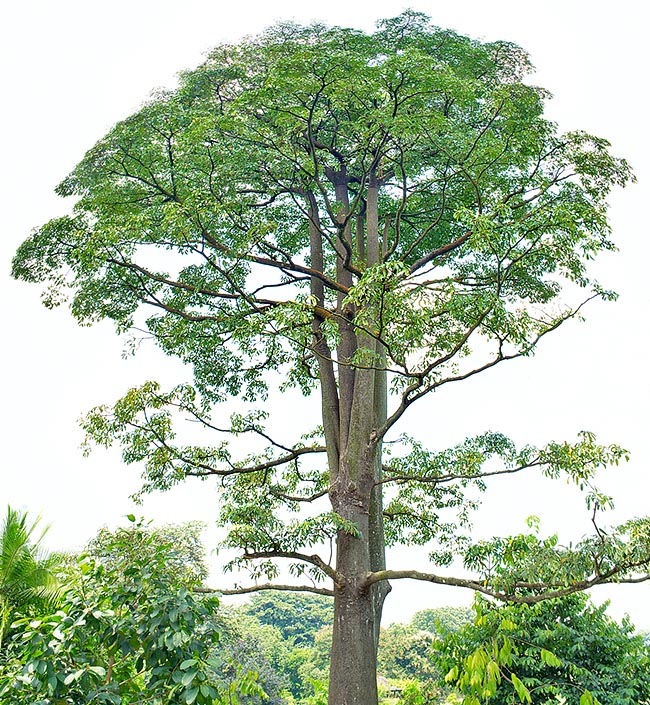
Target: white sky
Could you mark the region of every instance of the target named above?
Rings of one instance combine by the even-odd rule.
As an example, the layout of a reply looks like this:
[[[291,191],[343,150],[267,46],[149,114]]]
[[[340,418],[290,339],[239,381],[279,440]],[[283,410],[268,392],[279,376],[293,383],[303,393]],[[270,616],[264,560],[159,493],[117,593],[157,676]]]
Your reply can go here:
[[[10,257],[31,229],[68,209],[52,190],[112,124],[135,110],[153,88],[173,84],[175,72],[195,66],[210,46],[256,32],[278,19],[312,20],[371,29],[376,19],[396,15],[407,5],[397,1],[306,3],[302,0],[277,0],[261,7],[250,1],[167,0],[24,0],[5,9],[0,38],[3,108],[0,114],[3,164],[0,174],[2,217],[0,300],[3,338],[0,502],[41,514],[53,525],[47,541],[52,548],[79,548],[104,524],[114,525],[131,510],[158,521],[214,520],[216,496],[208,484],[189,483],[177,491],[148,499],[143,508],[134,508],[128,497],[138,486],[138,471],[121,466],[118,453],[97,451],[86,461],[78,450],[82,435],[75,420],[95,404],[114,401],[129,387],[150,378],[171,381],[178,378],[178,364],[151,350],[125,362],[121,357],[123,345],[107,324],[80,329],[65,310],[47,311],[40,305],[38,288],[9,279]],[[632,461],[603,478],[603,484],[617,499],[614,522],[648,513],[648,391],[647,340],[649,240],[647,233],[650,166],[647,132],[647,35],[640,1],[596,2],[556,0],[534,3],[504,0],[413,1],[408,6],[430,14],[434,23],[478,38],[514,40],[529,51],[538,70],[533,80],[555,94],[548,113],[565,129],[584,129],[611,140],[617,153],[630,159],[640,183],[612,196],[611,218],[620,253],[602,258],[596,265],[602,282],[622,294],[617,304],[595,304],[587,313],[587,322],[567,328],[546,341],[534,359],[516,362],[457,387],[441,390],[406,421],[436,448],[488,429],[502,431],[522,443],[572,439],[580,429],[594,430],[602,442],[618,442],[632,451]],[[539,514],[547,532],[559,531],[563,540],[576,539],[589,530],[586,512],[566,485],[531,481],[494,485],[476,530],[483,536],[522,530],[525,516]],[[386,621],[405,621],[419,608],[468,602],[469,594],[401,582],[387,601]],[[597,589],[593,595],[598,601],[610,596],[615,617],[628,611],[639,628],[650,629],[649,587],[644,585]],[[421,553],[401,550],[392,565],[410,564],[425,568]],[[281,409],[286,425],[297,410]]]

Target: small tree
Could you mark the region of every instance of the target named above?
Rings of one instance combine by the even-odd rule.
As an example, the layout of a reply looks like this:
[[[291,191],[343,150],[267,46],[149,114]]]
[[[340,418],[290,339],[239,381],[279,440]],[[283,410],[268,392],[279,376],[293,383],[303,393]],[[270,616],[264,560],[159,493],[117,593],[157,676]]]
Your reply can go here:
[[[17,622],[6,652],[6,661],[0,671],[0,701],[17,704],[94,703],[117,705],[124,703],[176,703],[212,705],[231,702],[229,696],[238,690],[250,693],[260,693],[253,674],[239,670],[235,674],[217,649],[219,635],[214,617],[216,598],[197,595],[177,580],[173,549],[160,541],[160,536],[139,522],[130,527],[113,532],[102,531],[95,543],[102,545],[102,558],[81,556],[69,576],[70,583],[57,612],[42,612]]]
[[[367,34],[350,29],[282,24],[236,45],[219,45],[200,68],[182,75],[178,89],[156,94],[142,109],[113,128],[58,187],[58,194],[77,198],[73,214],[45,224],[20,247],[13,264],[15,277],[47,284],[44,302],[52,307],[70,295],[73,314],[84,324],[109,317],[123,333],[137,324],[167,352],[191,366],[195,381],[166,391],[152,381],[130,391],[113,406],[95,409],[84,421],[89,437],[100,444],[122,443],[125,462],[144,462],[144,491],[166,489],[190,476],[219,479],[222,492],[220,523],[229,530],[224,544],[241,552],[231,566],[250,570],[255,588],[300,589],[334,596],[334,624],[329,698],[331,705],[373,705],[377,700],[375,662],[382,608],[391,580],[407,578],[468,588],[509,600],[530,602],[612,580],[624,580],[647,567],[650,525],[645,519],[618,527],[567,549],[532,537],[473,545],[468,533],[471,487],[484,489],[484,477],[538,469],[551,478],[563,476],[585,488],[594,511],[608,501],[590,486],[596,470],[624,457],[621,447],[602,447],[587,433],[576,442],[518,449],[501,433],[485,433],[448,450],[433,451],[402,435],[388,458],[384,444],[410,407],[439,389],[532,353],[543,338],[580,315],[587,300],[613,298],[588,276],[587,261],[612,247],[606,215],[606,194],[631,180],[628,164],[610,154],[607,141],[579,131],[562,135],[543,115],[544,91],[523,81],[531,68],[524,50],[506,42],[483,43],[429,25],[425,16],[408,11]],[[270,388],[320,393],[313,432],[287,440],[287,430],[267,423]],[[453,578],[430,571],[386,569],[386,545],[429,544],[434,566],[460,556],[473,574]],[[200,422],[217,440],[204,443],[179,436],[178,414]],[[294,574],[311,578],[302,584],[278,583],[277,561],[288,561]],[[252,438],[242,458],[230,438]],[[236,395],[246,409],[235,413],[223,403]],[[329,544],[334,558],[318,549]]]
[[[474,702],[471,695],[485,697],[490,704],[499,705],[516,702],[527,692],[534,703],[541,705],[554,705],[560,701],[570,703],[591,703],[594,698],[604,704],[631,705],[650,702],[650,651],[627,619],[618,624],[606,615],[606,604],[595,608],[583,593],[547,601],[538,604],[502,607],[483,600],[478,601],[477,619],[435,645],[435,662],[452,683],[459,686],[468,703]]]
[[[105,527],[99,530],[96,536],[87,543],[85,552],[102,563],[103,568],[117,575],[120,570],[131,563],[135,564],[144,563],[149,559],[169,584],[191,588],[203,585],[208,576],[205,548],[201,536],[204,526],[201,522],[187,522],[178,525],[172,524],[156,527],[141,520],[131,526],[113,531]],[[129,515],[131,521],[136,522],[134,515]],[[164,565],[160,558],[160,554],[164,555]]]

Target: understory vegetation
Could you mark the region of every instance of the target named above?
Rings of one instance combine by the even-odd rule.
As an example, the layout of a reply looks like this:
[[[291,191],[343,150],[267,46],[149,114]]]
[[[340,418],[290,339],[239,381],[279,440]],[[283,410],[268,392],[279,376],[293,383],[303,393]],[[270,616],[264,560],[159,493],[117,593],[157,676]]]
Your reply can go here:
[[[2,535],[3,554],[0,595],[6,614],[12,613],[0,651],[0,703],[9,705],[128,704],[319,705],[326,703],[333,616],[332,598],[321,595],[263,591],[240,605],[223,604],[205,584],[208,573],[199,523],[156,528],[130,515],[128,526],[112,531],[103,528],[78,555],[48,556],[29,532],[19,541],[17,527],[33,526],[24,515],[9,508]],[[487,702],[498,705],[516,702],[636,705],[650,699],[650,646],[628,621],[618,624],[582,593],[534,605],[502,606],[482,598],[472,608],[444,607],[418,611],[407,624],[396,623],[382,629],[378,652],[378,685],[381,702],[398,705]],[[32,569],[19,574],[14,565],[21,563]],[[12,553],[13,567],[5,558]]]

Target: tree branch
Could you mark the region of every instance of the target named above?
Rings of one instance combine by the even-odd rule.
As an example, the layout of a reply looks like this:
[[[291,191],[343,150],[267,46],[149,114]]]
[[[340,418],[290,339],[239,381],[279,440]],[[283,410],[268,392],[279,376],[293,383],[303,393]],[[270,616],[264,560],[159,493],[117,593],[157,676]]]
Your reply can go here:
[[[458,248],[464,244],[469,239],[472,234],[472,231],[467,231],[463,236],[452,242],[431,251],[414,262],[409,271],[411,275],[433,260]]]
[[[343,585],[345,582],[345,577],[340,572],[324,561],[316,554],[310,555],[292,551],[263,551],[244,553],[242,559],[252,560],[270,558],[285,558],[302,561],[313,565],[317,567],[338,585]]]
[[[386,484],[394,482],[419,482],[424,484],[429,483],[441,484],[458,480],[468,480],[507,474],[511,474],[535,467],[541,466],[543,464],[539,459],[535,459],[530,462],[511,468],[504,468],[497,470],[483,472],[458,474],[450,473],[443,475],[433,476],[429,477],[421,475],[406,474],[385,476],[378,483]],[[390,472],[392,467],[384,465],[384,472]]]
[[[592,578],[574,582],[569,585],[560,586],[537,583],[517,582],[512,585],[512,589],[529,590],[542,590],[535,594],[519,594],[501,591],[489,587],[486,581],[469,578],[465,579],[426,573],[414,570],[386,570],[367,573],[364,585],[368,587],[381,581],[401,579],[410,579],[444,585],[467,588],[505,602],[520,604],[535,604],[544,600],[567,596],[574,593],[583,591],[600,584],[617,583],[637,583],[650,580],[650,574],[635,578],[620,578],[618,574],[625,570],[629,570],[632,566],[615,568],[604,575],[597,575]]]
[[[327,495],[329,490],[325,489],[308,496],[291,495],[276,490],[271,487],[268,492],[273,496],[291,502],[300,502],[311,503],[324,496]]]
[[[187,472],[187,476],[202,477],[212,475],[224,476],[241,473],[253,473],[262,471],[288,463],[303,455],[311,453],[325,453],[327,449],[323,446],[314,446],[295,449],[288,454],[281,457],[251,466],[241,467],[234,466],[228,470],[219,470],[206,465],[196,463],[182,456],[178,456],[178,459],[201,469],[200,471],[194,472]]]

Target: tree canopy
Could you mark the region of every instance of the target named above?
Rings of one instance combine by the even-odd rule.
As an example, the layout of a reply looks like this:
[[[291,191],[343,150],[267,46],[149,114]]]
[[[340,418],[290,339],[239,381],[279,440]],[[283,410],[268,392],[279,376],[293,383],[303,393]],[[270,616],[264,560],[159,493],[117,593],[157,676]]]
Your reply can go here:
[[[219,521],[228,533],[223,545],[241,552],[230,566],[251,572],[251,588],[301,589],[335,596],[330,702],[357,705],[376,702],[375,662],[382,606],[391,580],[406,578],[461,586],[512,601],[531,602],[613,580],[635,579],[648,568],[650,524],[643,518],[603,531],[596,516],[610,501],[592,485],[595,472],[626,457],[619,445],[602,446],[587,432],[574,441],[519,448],[502,433],[487,432],[448,449],[430,449],[399,431],[405,411],[443,386],[471,378],[509,360],[532,355],[541,339],[581,314],[587,301],[615,297],[591,278],[587,265],[600,251],[613,249],[606,212],[608,192],[632,179],[627,161],[611,155],[607,140],[579,131],[563,134],[542,114],[547,92],[527,82],[531,67],[525,51],[509,42],[481,42],[430,25],[426,16],[410,11],[380,22],[374,33],[317,25],[278,24],[259,36],[215,48],[200,67],[182,74],[177,89],[157,93],[137,112],[112,128],[58,187],[58,194],[76,199],[72,214],[39,227],[15,254],[13,275],[44,284],[44,303],[51,307],[66,300],[82,325],[108,317],[122,333],[135,329],[192,368],[193,381],[165,390],[152,380],[87,415],[84,425],[91,442],[122,444],[124,461],[143,463],[143,492],[169,488],[188,477],[218,480],[222,497]],[[532,534],[475,543],[469,532],[473,489],[485,490],[485,477],[537,470],[552,478],[565,477],[585,490],[596,533],[570,548]],[[312,431],[294,438],[275,422],[267,401],[272,390],[292,390],[321,395]],[[428,545],[433,568],[459,557],[470,572],[460,577],[387,567],[384,547],[403,543]],[[279,559],[303,582],[278,583]],[[177,422],[187,417],[204,427],[200,439]],[[234,396],[241,402],[235,412],[227,402]]]

